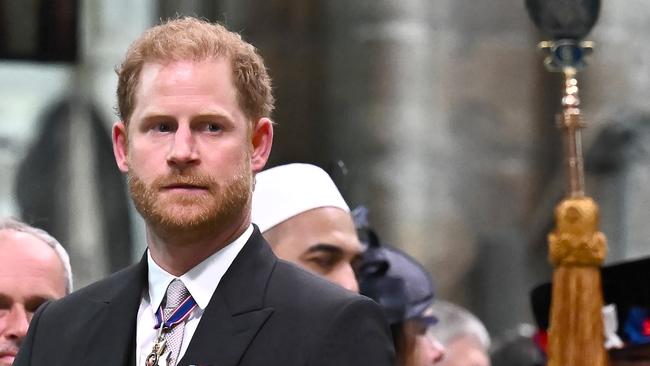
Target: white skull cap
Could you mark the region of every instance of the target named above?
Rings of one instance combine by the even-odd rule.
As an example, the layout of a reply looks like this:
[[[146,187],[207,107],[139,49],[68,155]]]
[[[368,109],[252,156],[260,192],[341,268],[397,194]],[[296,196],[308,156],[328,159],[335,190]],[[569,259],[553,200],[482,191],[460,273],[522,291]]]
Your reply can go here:
[[[322,169],[314,165],[299,163],[293,163],[268,169],[257,174],[255,188],[252,200],[252,222],[258,225],[261,232],[264,232],[284,221],[303,212],[322,207],[337,207],[349,213],[349,208],[330,176]]]

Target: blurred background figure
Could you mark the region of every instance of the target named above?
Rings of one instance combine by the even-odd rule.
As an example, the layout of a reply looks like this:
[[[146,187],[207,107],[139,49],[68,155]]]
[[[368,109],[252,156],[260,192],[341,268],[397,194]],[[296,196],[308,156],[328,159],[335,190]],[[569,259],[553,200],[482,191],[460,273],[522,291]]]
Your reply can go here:
[[[545,361],[540,349],[535,342],[535,338],[536,328],[530,324],[523,323],[518,326],[506,332],[501,336],[492,342],[490,357],[493,365],[498,366],[543,366]]]
[[[435,326],[430,328],[431,334],[442,343],[445,349],[445,356],[440,364],[447,366],[490,366],[490,359],[488,355],[488,351],[490,347],[490,337],[485,327],[481,321],[467,310],[459,306],[446,301],[438,300],[432,305],[432,315],[439,321]]]
[[[353,267],[361,252],[362,248],[357,236],[349,208],[330,176],[322,169],[314,165],[293,163],[269,169],[257,174],[253,198],[252,221],[259,226],[260,230],[278,257],[295,263],[338,284],[351,291],[358,292],[358,286]]]
[[[445,352],[443,347],[428,331],[438,321],[432,314],[431,306],[434,300],[434,286],[430,275],[424,267],[407,254],[395,248],[381,244],[379,238],[367,224],[367,211],[363,208],[357,208],[354,215],[360,238],[367,246],[358,265],[358,270],[360,293],[378,302],[382,307],[391,327],[396,355],[396,366],[424,366],[436,364],[442,360]]]
[[[11,366],[26,333],[33,314],[40,305],[49,300],[60,298],[72,291],[72,278],[70,264],[68,255],[58,241],[44,231],[10,218],[0,218],[0,366]]]
[[[603,267],[601,271],[604,300],[603,314],[605,333],[605,347],[608,351],[610,366],[650,366],[650,286],[647,281],[650,276],[650,257],[624,262]],[[537,342],[543,352],[547,352],[545,340],[549,324],[549,313],[552,297],[552,288],[551,283],[545,283],[536,287],[531,293],[531,300],[533,311],[539,330],[536,336]]]

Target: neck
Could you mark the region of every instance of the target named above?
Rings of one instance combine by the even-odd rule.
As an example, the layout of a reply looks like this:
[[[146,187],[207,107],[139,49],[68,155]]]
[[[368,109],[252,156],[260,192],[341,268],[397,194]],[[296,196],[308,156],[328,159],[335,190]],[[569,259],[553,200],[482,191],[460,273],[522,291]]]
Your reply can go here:
[[[184,231],[180,232],[147,225],[146,230],[148,247],[152,257],[159,266],[169,273],[177,277],[182,275],[190,270],[210,256],[220,250],[240,236],[247,229],[250,224],[250,219],[241,222],[237,225],[231,227],[227,230],[222,230],[221,226],[218,230],[190,231]]]

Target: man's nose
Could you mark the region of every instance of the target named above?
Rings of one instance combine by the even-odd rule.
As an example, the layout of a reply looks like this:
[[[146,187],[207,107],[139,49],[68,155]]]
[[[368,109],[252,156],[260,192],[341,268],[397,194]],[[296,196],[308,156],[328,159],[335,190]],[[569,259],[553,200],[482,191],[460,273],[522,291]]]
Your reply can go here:
[[[341,265],[334,274],[334,278],[333,281],[338,284],[344,288],[354,292],[359,292],[359,288],[355,273],[350,263],[346,263]]]
[[[196,139],[189,126],[181,124],[174,133],[167,159],[169,164],[173,166],[181,169],[187,166],[195,164],[198,160],[198,156]]]
[[[1,332],[3,337],[20,341],[26,336],[29,325],[30,315],[22,306],[15,305],[11,309],[8,314],[4,317],[4,328]]]

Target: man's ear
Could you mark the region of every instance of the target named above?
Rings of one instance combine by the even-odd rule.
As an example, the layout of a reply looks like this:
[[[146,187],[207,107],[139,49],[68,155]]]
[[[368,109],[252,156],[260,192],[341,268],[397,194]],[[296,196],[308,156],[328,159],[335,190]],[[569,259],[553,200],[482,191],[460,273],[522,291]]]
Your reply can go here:
[[[251,160],[251,169],[256,173],[262,170],[267,162],[271,151],[273,136],[273,122],[268,118],[261,118],[254,126],[251,136],[252,149]]]
[[[123,121],[117,121],[113,126],[112,132],[113,150],[116,162],[119,170],[125,173],[129,171],[128,162],[128,146],[127,127]]]

